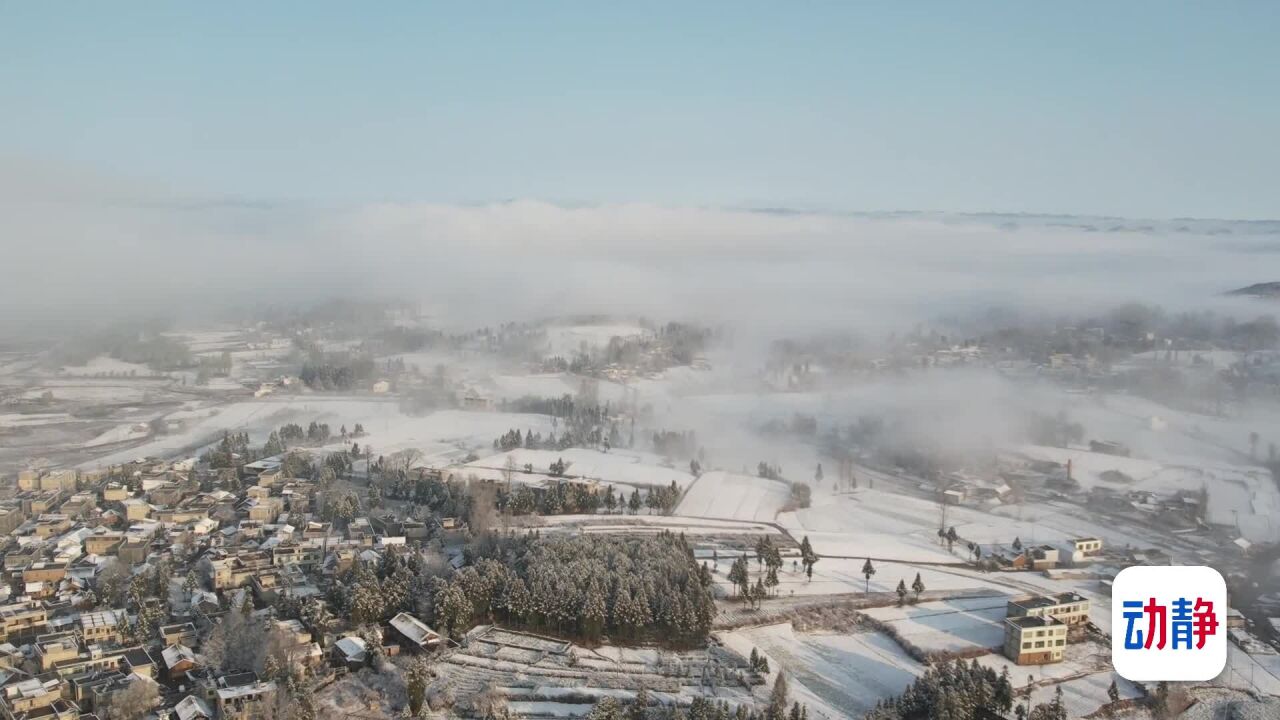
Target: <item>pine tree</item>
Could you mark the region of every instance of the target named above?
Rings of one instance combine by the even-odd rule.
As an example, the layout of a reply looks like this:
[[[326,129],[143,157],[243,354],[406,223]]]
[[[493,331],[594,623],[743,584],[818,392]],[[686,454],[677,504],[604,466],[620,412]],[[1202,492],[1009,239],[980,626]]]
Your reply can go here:
[[[753,607],[757,609],[759,608],[763,600],[767,597],[768,593],[762,578],[757,578],[755,585],[751,589],[750,597]]]
[[[813,549],[808,537],[805,535],[800,546],[801,558],[808,578],[811,582],[812,577],[813,567],[820,558]]]
[[[869,581],[876,571],[870,558],[867,558],[863,566],[861,571],[865,579],[865,587],[864,592],[869,593]]]
[[[749,576],[746,555],[742,556],[734,560],[728,575],[728,580],[734,585],[736,593],[746,600],[749,588]]]
[[[411,663],[405,674],[408,697],[409,709],[413,716],[417,716],[424,705],[427,686],[430,680],[431,672],[425,658],[417,657]]]
[[[898,603],[900,606],[905,604],[907,594],[909,592],[904,580],[900,579],[896,589],[896,592],[899,598]]]
[[[921,594],[926,590],[925,584],[923,582],[920,574],[918,571],[912,586],[912,590],[915,595],[915,599],[918,603]]]
[[[773,686],[770,696],[769,704],[766,713],[767,720],[786,720],[789,700],[789,691],[785,673],[779,672]]]
[[[646,689],[642,685],[634,697],[632,701],[628,706],[625,715],[625,720],[646,720],[649,703],[649,697]]]

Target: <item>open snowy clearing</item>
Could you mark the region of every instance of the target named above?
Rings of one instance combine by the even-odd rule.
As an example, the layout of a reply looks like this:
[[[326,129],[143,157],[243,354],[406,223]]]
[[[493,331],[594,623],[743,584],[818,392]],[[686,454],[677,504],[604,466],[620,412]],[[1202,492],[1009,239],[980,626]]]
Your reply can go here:
[[[692,536],[712,537],[771,535],[780,536],[780,531],[775,527],[761,523],[654,515],[598,515],[527,516],[515,518],[514,522],[519,526],[587,533],[655,533],[663,530]]]
[[[156,374],[151,368],[143,364],[131,363],[105,356],[97,356],[82,365],[74,366],[63,366],[60,370],[61,374],[68,376],[130,375],[145,376]]]
[[[765,699],[779,668],[786,672],[793,699],[808,705],[811,718],[862,718],[879,700],[899,694],[924,671],[923,665],[908,656],[889,636],[876,632],[848,634],[824,633],[807,634],[795,632],[790,623],[737,630],[719,635],[727,646],[746,656],[755,647],[769,659],[771,674],[769,684],[756,690],[757,697]]]
[[[449,473],[464,478],[474,475],[480,478],[498,480],[502,479],[509,457],[518,470],[512,477],[515,482],[540,481],[548,477],[550,465],[560,460],[569,464],[565,476],[586,478],[616,484],[644,487],[669,486],[674,482],[680,488],[688,487],[694,478],[684,470],[661,466],[662,458],[648,453],[617,449],[606,452],[580,448],[570,448],[562,451],[519,449],[488,456]],[[534,472],[528,475],[522,472],[526,464],[532,465]],[[514,423],[506,428],[522,429],[526,426]],[[520,417],[544,417],[540,416],[515,416]]]
[[[546,328],[546,355],[551,356],[559,355],[568,359],[585,349],[592,350],[606,347],[613,337],[628,338],[640,337],[651,335],[650,331],[637,325],[621,324],[555,326]]]
[[[1107,487],[1119,492],[1143,490],[1165,495],[1180,491],[1198,493],[1203,487],[1209,496],[1208,521],[1219,525],[1235,525],[1238,519],[1242,535],[1255,542],[1280,541],[1280,529],[1271,519],[1280,513],[1280,491],[1267,470],[1220,463],[1204,463],[1194,466],[1166,465],[1150,460],[1114,456],[1082,450],[1035,446],[1024,446],[1019,450],[1024,456],[1065,464],[1069,459],[1072,464],[1073,476],[1084,488]],[[1132,478],[1132,482],[1108,482],[1101,475],[1109,470],[1116,470]]]
[[[1110,683],[1115,680],[1121,700],[1142,697],[1142,694],[1134,684],[1111,672],[1099,672],[1050,685],[1038,686],[1033,690],[1031,698],[1032,704],[1049,703],[1054,700],[1057,688],[1061,687],[1068,717],[1073,718],[1083,718],[1097,711],[1105,704],[1109,702],[1108,691]]]
[[[962,541],[950,551],[938,541],[937,530],[943,519],[941,506],[929,500],[875,489],[861,488],[851,493],[823,499],[815,497],[815,507],[779,514],[777,521],[795,537],[808,536],[819,554],[913,562],[959,563],[969,559],[964,543],[970,541],[986,546],[997,544],[1005,545],[1019,537],[1024,544],[1059,544],[1072,537],[1099,537],[1110,547],[1148,547],[1161,543],[1140,528],[1115,526],[1087,519],[1081,509],[1067,504],[1035,503],[1001,506],[991,513],[965,507],[951,506],[946,508],[945,527],[955,527]]]
[[[87,380],[68,380],[50,380],[37,387],[29,389],[22,393],[21,397],[25,399],[41,399],[47,391],[52,395],[53,400],[101,404],[140,403],[147,402],[161,397],[169,383],[168,379],[157,381],[147,379]]]
[[[851,593],[893,593],[901,579],[910,587],[918,573],[927,591],[988,591],[991,596],[1018,594],[1013,589],[990,582],[986,577],[976,577],[934,566],[887,562],[873,562],[875,573],[868,583],[861,571],[865,561],[861,559],[822,558],[815,564],[812,581],[807,578],[802,565],[792,565],[798,556],[794,551],[783,554],[784,565],[780,573],[776,595],[780,597],[833,595]],[[735,553],[719,552],[713,576],[727,597],[733,595],[734,590],[727,578]],[[761,574],[762,568],[752,553],[748,552],[750,578],[752,582]],[[700,560],[709,559],[709,551],[699,550],[696,554]]]
[[[178,331],[164,334],[185,343],[190,351],[194,353],[205,352],[227,348],[241,343],[245,333],[239,330],[199,330],[195,331]]]
[[[0,415],[0,428],[8,428],[31,427],[77,421],[74,417],[65,413],[7,413]]]
[[[110,454],[81,465],[85,467],[122,462],[145,456],[165,457],[180,454],[189,454],[188,450],[214,441],[225,432],[249,432],[254,442],[261,443],[271,430],[290,422],[306,425],[313,420],[328,423],[335,434],[343,424],[349,429],[360,422],[368,433],[358,441],[362,446],[371,445],[377,454],[388,455],[398,450],[412,448],[435,452],[446,446],[462,445],[473,448],[489,446],[493,439],[513,427],[528,428],[545,433],[551,430],[550,417],[540,415],[444,410],[421,416],[410,416],[401,412],[396,402],[336,396],[267,396],[259,399],[236,402],[210,409],[213,413],[200,417],[202,410],[178,410],[187,425],[182,432],[156,438],[137,447]]]
[[[1002,645],[1007,602],[1004,597],[985,598],[960,598],[939,602],[928,602],[915,605],[897,606],[864,610],[863,614],[893,627],[901,638],[925,652],[951,652],[998,648]]]
[[[152,433],[148,424],[142,424],[124,424],[106,431],[85,443],[84,447],[89,448],[139,440],[146,438]]]
[[[787,484],[762,478],[721,471],[708,471],[699,476],[688,491],[677,508],[677,514],[690,516],[773,522],[778,513],[790,499],[790,491]]]

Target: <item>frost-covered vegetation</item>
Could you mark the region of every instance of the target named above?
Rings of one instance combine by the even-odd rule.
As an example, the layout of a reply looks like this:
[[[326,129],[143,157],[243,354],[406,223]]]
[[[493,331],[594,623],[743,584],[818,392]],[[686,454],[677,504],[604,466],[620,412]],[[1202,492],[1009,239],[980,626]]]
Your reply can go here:
[[[472,564],[460,570],[451,580],[435,585],[432,610],[436,624],[450,634],[462,633],[476,623],[500,621],[514,626],[563,634],[593,642],[605,636],[633,641],[642,639],[679,645],[704,641],[716,612],[711,593],[712,577],[697,561],[684,537],[666,532],[647,538],[615,536],[539,537],[529,535],[485,538],[468,548]]]

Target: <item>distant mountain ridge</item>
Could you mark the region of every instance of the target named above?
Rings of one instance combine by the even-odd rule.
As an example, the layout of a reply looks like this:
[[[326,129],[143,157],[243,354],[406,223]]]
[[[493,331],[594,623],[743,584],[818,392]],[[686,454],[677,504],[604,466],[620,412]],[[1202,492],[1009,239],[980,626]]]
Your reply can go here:
[[[1276,282],[1269,282],[1257,283],[1252,285],[1227,292],[1226,294],[1232,296],[1245,296],[1275,300],[1280,300],[1280,281]]]

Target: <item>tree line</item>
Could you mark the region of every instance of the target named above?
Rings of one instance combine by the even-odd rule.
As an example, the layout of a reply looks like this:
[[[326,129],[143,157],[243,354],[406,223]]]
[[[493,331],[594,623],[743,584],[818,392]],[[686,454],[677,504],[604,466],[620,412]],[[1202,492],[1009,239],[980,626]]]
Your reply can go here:
[[[1067,714],[1060,687],[1052,701],[1031,706],[1029,694],[1020,702],[1010,681],[1007,667],[998,675],[993,669],[980,665],[975,658],[969,662],[958,659],[930,667],[898,696],[879,702],[867,716],[867,720],[989,720],[1006,717],[1012,709],[1019,720],[1066,720]]]
[[[705,641],[716,611],[711,592],[711,572],[697,563],[684,536],[665,532],[646,538],[611,536],[542,537],[537,535],[486,537],[466,549],[474,562],[455,573],[451,579],[435,581],[431,615],[438,628],[451,635],[461,634],[478,622],[494,622],[565,635],[594,643],[606,636],[635,640],[650,639],[678,645],[697,644]]]

